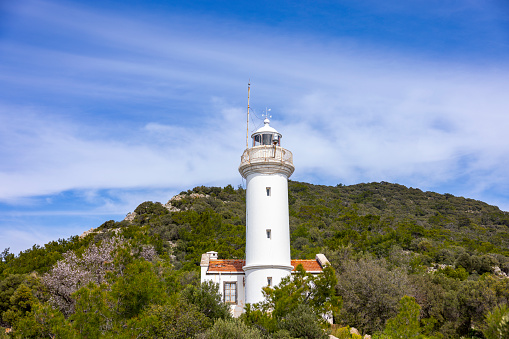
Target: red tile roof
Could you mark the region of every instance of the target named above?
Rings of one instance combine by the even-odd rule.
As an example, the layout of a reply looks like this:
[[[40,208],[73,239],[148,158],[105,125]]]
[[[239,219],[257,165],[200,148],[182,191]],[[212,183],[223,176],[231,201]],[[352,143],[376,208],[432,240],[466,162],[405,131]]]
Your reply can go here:
[[[310,272],[322,272],[323,270],[320,264],[315,260],[311,259],[312,260],[291,260],[291,264],[294,268],[293,271],[295,271],[295,268],[301,263],[305,271]]]
[[[210,260],[208,268],[208,272],[233,272],[242,273],[244,272],[242,268],[245,264],[245,260],[235,259],[231,259],[229,260]],[[308,272],[321,272],[322,268],[318,262],[313,259],[308,260],[291,260],[291,265],[294,267],[293,272],[295,269],[299,264],[302,264],[304,269]]]
[[[208,268],[208,272],[244,272],[242,268],[245,264],[245,260],[238,260],[232,259],[234,260],[210,260],[210,262]]]

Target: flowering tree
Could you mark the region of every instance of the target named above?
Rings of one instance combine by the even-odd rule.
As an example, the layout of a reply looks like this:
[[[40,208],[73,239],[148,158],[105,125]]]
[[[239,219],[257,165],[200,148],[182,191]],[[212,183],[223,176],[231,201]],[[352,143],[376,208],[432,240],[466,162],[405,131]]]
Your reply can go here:
[[[103,240],[100,244],[91,244],[80,257],[73,251],[66,252],[63,259],[57,262],[53,268],[47,273],[43,275],[42,280],[43,284],[48,288],[50,295],[50,302],[61,310],[64,315],[67,316],[73,313],[75,308],[75,301],[72,295],[82,287],[86,286],[90,283],[100,285],[106,282],[106,277],[108,272],[114,272],[122,275],[123,265],[115,262],[115,255],[119,248],[129,248],[129,254],[139,256],[147,260],[152,260],[158,256],[152,246],[144,246],[132,248],[128,246],[126,240],[121,237],[114,237],[112,238]]]

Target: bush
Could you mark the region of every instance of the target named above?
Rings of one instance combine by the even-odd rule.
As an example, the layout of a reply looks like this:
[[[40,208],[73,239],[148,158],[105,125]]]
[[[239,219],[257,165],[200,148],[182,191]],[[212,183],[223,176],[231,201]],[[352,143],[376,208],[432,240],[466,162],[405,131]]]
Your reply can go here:
[[[316,316],[311,309],[304,304],[300,304],[289,314],[281,319],[279,326],[282,330],[286,330],[292,337],[299,338],[318,339],[327,338],[327,335],[321,327],[319,322]]]
[[[129,337],[135,337],[134,334],[139,338],[155,338],[182,339],[193,338],[208,328],[211,324],[210,320],[204,315],[193,305],[186,304],[180,301],[174,305],[167,303],[163,305],[153,305],[144,315],[138,323],[134,323],[134,330]]]
[[[233,338],[240,339],[263,339],[262,333],[258,329],[249,327],[241,321],[237,319],[229,319],[225,320],[221,319],[217,319],[212,328],[203,333],[198,336],[199,339],[229,339]]]

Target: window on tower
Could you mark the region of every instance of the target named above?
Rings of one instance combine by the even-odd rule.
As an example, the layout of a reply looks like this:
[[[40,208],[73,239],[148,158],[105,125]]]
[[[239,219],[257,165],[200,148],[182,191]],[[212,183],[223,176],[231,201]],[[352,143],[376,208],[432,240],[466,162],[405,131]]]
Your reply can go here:
[[[224,292],[223,294],[225,303],[233,304],[237,304],[237,283],[235,282],[224,282]]]
[[[253,146],[257,146],[261,145],[261,135],[255,135],[253,138]]]
[[[272,143],[272,134],[263,134],[262,137],[263,138],[262,141],[263,145],[271,145]]]
[[[270,187],[266,187],[266,192],[267,196],[271,196],[271,188]]]
[[[267,229],[266,232],[267,238],[270,239],[271,239],[271,229]]]
[[[267,286],[272,286],[272,277],[267,277]]]

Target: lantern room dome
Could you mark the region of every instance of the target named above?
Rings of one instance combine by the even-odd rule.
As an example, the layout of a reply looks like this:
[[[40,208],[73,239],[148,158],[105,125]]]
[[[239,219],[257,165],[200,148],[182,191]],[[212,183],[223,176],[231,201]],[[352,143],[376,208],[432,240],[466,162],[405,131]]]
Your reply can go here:
[[[270,126],[270,121],[267,117],[264,121],[264,126],[260,127],[257,131],[252,134],[252,138],[253,146],[270,145],[274,145],[281,146],[280,141],[282,136],[277,130]]]
[[[264,126],[260,127],[257,131],[252,134],[252,135],[266,133],[272,133],[279,134],[276,129],[275,129],[268,124],[270,124],[270,120],[267,118],[265,118],[264,122]]]

